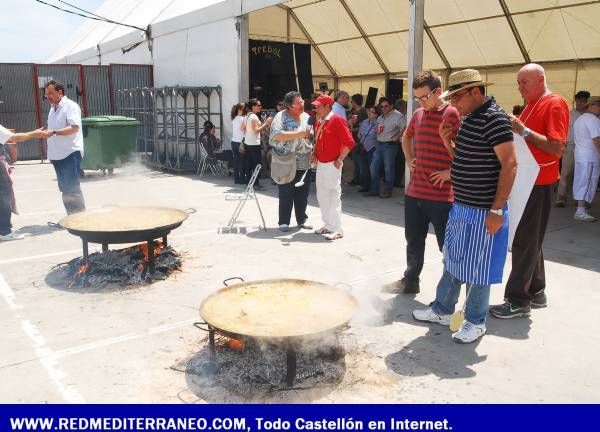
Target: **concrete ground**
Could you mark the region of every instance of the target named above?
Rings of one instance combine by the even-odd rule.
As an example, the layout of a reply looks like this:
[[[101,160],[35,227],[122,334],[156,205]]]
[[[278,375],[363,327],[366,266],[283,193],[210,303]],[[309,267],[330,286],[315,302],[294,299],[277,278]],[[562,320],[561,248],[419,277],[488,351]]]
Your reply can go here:
[[[432,302],[442,268],[441,257],[431,233],[428,240],[420,294],[415,296],[382,294],[381,287],[401,278],[405,263],[402,194],[397,188],[392,199],[364,198],[349,186],[343,195],[345,239],[330,243],[307,231],[293,230],[284,235],[277,230],[276,188],[264,180],[267,190],[259,195],[269,229],[264,233],[256,228],[259,219],[254,203],[249,202],[241,216],[242,233],[221,234],[236,203],[224,200],[224,193],[233,190],[232,179],[174,175],[133,167],[119,170],[110,178],[92,172],[82,185],[89,209],[110,205],[160,205],[199,210],[170,236],[170,243],[184,255],[183,271],[153,285],[134,288],[67,289],[51,285],[47,280],[53,266],[81,255],[81,241],[67,232],[50,229],[46,224],[64,216],[54,173],[49,164],[21,163],[16,167],[15,188],[21,215],[13,217],[13,225],[28,236],[25,240],[0,244],[0,403],[43,402],[150,402],[383,402],[387,403],[472,402],[600,402],[600,313],[600,223],[583,223],[572,220],[573,207],[553,210],[544,248],[550,307],[533,311],[530,319],[507,320],[488,319],[488,334],[473,345],[455,345],[447,328],[414,322],[409,312]],[[176,367],[206,350],[205,335],[191,324],[199,319],[198,304],[210,293],[222,286],[222,279],[238,275],[248,280],[285,277],[309,279],[349,287],[360,302],[359,312],[342,338],[347,353],[339,376],[332,382],[271,391],[241,394],[225,386],[200,385],[188,368]],[[313,190],[308,214],[316,226],[321,221]],[[492,287],[491,303],[502,302],[503,286]],[[511,266],[509,257],[505,270],[507,276]],[[591,212],[600,216],[598,204]]]

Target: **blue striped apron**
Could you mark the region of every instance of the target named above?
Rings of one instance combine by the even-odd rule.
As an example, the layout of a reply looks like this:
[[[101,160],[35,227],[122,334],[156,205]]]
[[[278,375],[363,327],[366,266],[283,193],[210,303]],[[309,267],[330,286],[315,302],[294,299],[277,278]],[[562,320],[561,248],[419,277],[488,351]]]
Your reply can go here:
[[[485,219],[489,211],[454,203],[450,212],[445,234],[445,241],[443,249],[445,270],[461,281],[481,285],[489,285],[502,282],[503,270],[507,254],[508,240],[508,217],[507,206],[504,207],[504,224],[495,235],[490,236],[485,226]]]

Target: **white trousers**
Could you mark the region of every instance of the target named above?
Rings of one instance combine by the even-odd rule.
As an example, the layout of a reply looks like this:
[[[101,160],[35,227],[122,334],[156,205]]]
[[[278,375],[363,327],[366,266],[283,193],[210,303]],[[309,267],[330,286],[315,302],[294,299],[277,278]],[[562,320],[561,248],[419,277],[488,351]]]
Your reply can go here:
[[[343,234],[341,223],[342,206],[341,203],[341,176],[342,170],[335,167],[333,162],[326,163],[318,162],[316,173],[316,190],[317,198],[320,208],[325,228],[334,233],[338,233]]]
[[[589,203],[591,203],[596,193],[600,176],[600,163],[596,162],[581,162],[575,161],[575,169],[573,187],[573,195],[575,200],[584,200]]]

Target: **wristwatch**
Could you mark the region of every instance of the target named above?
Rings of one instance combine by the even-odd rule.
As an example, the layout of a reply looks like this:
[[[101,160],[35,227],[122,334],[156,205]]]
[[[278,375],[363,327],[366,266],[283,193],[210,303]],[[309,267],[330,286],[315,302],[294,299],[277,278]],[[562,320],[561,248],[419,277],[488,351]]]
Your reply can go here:
[[[489,212],[495,214],[499,216],[503,216],[504,212],[503,213],[503,209],[490,209]]]
[[[521,133],[520,135],[524,138],[525,138],[531,134],[531,130],[529,128],[525,127]]]
[[[51,132],[51,136],[55,136],[57,134],[56,130],[52,130]]]

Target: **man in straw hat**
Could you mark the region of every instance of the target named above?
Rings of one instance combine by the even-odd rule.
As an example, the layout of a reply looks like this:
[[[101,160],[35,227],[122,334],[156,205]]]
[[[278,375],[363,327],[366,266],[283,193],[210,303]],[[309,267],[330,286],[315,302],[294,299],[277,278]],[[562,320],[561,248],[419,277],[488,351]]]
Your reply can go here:
[[[316,188],[317,198],[321,211],[324,226],[314,232],[322,235],[329,240],[335,240],[343,237],[341,222],[342,207],[341,202],[341,177],[343,162],[345,158],[354,146],[354,140],[347,125],[346,119],[334,114],[332,108],[334,101],[332,97],[322,94],[312,103],[315,108],[318,120],[315,126],[315,146],[313,156],[313,162],[317,162],[316,179]]]
[[[452,338],[458,343],[471,343],[486,333],[486,322],[491,284],[501,282],[508,244],[508,217],[506,204],[516,173],[516,158],[510,119],[491,97],[485,97],[485,87],[493,84],[483,81],[478,70],[468,69],[450,74],[448,90],[440,96],[449,99],[464,119],[455,137],[451,124],[445,122],[440,125],[440,135],[455,148],[451,168],[451,180],[454,192],[454,201],[447,224],[444,246],[444,272],[437,286],[436,299],[428,309],[413,311],[414,319],[448,325],[455,309],[462,283],[467,284],[467,297],[464,310],[465,318],[457,332],[452,334]]]
[[[553,185],[559,180],[559,161],[564,149],[567,138],[569,122],[569,109],[565,100],[548,89],[544,69],[538,64],[529,64],[521,68],[517,76],[518,88],[527,105],[519,117],[511,117],[513,131],[524,137],[529,149],[540,167],[539,173],[516,230],[512,246],[512,269],[505,288],[504,303],[490,308],[490,313],[496,318],[505,318],[528,317],[532,307],[537,308],[547,307],[545,291],[546,284],[542,246],[552,204]]]

